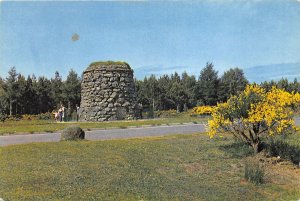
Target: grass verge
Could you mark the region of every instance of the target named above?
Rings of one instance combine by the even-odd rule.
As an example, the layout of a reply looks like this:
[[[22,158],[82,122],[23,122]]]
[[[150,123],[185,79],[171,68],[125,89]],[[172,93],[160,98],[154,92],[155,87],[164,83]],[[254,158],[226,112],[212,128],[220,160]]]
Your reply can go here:
[[[49,120],[29,120],[11,121],[7,121],[3,123],[0,123],[0,135],[10,134],[27,133],[45,133],[45,132],[49,133],[54,132],[65,129],[66,127],[70,126],[70,124],[79,126],[83,129],[96,129],[119,128],[126,128],[132,126],[140,127],[146,125],[157,125],[177,123],[197,122],[207,122],[207,117],[206,119],[202,118],[192,117],[185,115],[186,116],[181,116],[170,118],[149,119],[143,120],[118,121],[104,122],[62,122],[62,123]]]

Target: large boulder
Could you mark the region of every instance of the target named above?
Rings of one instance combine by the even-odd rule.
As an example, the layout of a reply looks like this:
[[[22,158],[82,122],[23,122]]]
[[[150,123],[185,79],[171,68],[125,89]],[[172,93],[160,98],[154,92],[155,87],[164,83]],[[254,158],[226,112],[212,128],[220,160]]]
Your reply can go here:
[[[71,126],[66,128],[62,131],[61,136],[61,141],[68,141],[77,140],[81,140],[85,138],[85,133],[80,127],[76,126]]]

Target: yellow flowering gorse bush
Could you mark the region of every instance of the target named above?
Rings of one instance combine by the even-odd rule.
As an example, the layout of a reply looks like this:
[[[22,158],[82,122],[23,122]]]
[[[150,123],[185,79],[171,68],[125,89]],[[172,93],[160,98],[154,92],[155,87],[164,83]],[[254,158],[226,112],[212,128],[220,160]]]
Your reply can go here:
[[[212,114],[215,108],[214,106],[197,106],[199,107],[195,107],[193,110],[193,113],[201,115],[207,115]]]
[[[274,87],[268,92],[258,85],[248,85],[244,91],[237,96],[233,96],[225,103],[221,103],[216,106],[212,114],[212,120],[209,120],[209,133],[210,137],[215,136],[218,131],[229,131],[236,137],[241,139],[254,148],[254,151],[257,152],[261,136],[266,134],[271,135],[285,133],[296,130],[293,118],[293,110],[299,107],[300,101],[300,93],[290,93],[278,88]]]

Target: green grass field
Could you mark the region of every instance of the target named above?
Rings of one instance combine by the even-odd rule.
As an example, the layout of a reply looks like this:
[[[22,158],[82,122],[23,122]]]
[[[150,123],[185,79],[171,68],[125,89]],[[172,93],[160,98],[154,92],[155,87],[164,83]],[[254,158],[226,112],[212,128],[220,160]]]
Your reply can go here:
[[[138,126],[136,127],[147,125],[153,125],[170,124],[177,123],[198,122],[196,123],[203,122],[207,122],[207,118],[192,117],[187,113],[182,113],[173,117],[152,119],[138,120],[122,121],[100,122],[56,122],[52,120],[31,120],[9,121],[5,121],[4,123],[0,122],[0,135],[10,134],[27,133],[38,133],[53,132],[62,130],[67,127],[71,125],[79,125],[83,129],[98,129],[121,128],[126,128],[132,126]]]
[[[192,135],[176,136],[123,140],[99,141],[87,141],[48,143],[39,143],[4,147],[0,148],[0,195],[5,201],[12,200],[151,200],[292,200],[300,200],[300,169],[290,164],[271,164],[266,167],[266,173],[265,184],[255,185],[246,181],[243,177],[244,171],[244,164],[247,157],[251,157],[252,150],[245,147],[238,146],[231,137],[225,135],[223,138],[210,139],[206,134],[194,134]],[[298,132],[297,143],[300,142]]]

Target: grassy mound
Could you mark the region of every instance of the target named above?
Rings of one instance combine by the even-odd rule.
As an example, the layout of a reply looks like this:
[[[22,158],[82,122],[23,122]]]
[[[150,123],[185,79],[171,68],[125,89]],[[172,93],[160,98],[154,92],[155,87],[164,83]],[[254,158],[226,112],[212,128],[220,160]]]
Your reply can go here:
[[[100,67],[117,66],[122,66],[122,68],[127,70],[131,70],[130,65],[128,63],[121,61],[99,61],[91,63],[87,69],[85,70],[88,71],[89,71],[97,69]]]

